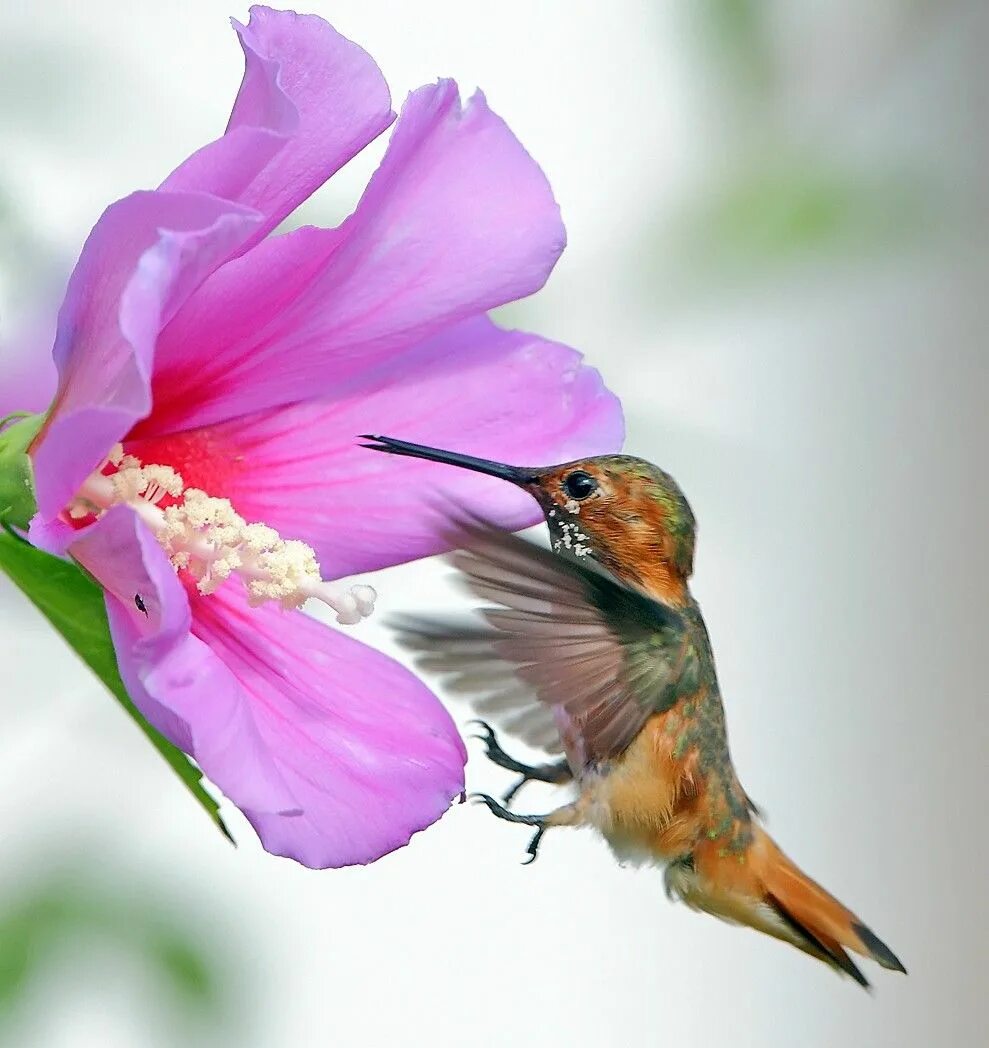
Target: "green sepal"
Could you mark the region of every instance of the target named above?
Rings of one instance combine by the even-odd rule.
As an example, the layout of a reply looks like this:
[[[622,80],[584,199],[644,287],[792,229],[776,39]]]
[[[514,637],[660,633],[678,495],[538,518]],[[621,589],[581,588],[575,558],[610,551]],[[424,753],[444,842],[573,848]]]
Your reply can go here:
[[[128,695],[120,676],[110,634],[101,588],[75,564],[62,560],[34,547],[11,531],[5,522],[0,531],[0,567],[37,607],[79,656],[102,681],[175,772],[221,832],[233,843],[232,837],[220,815],[217,800],[202,786],[202,774],[192,761],[145,720]]]
[[[0,420],[0,520],[25,531],[36,510],[31,462],[26,451],[44,422],[45,414],[32,415],[17,413]]]

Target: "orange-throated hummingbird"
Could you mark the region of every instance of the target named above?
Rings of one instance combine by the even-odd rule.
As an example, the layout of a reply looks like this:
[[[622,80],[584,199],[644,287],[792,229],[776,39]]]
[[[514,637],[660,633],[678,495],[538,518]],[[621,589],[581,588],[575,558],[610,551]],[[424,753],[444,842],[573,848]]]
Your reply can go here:
[[[618,857],[662,865],[668,895],[731,922],[747,925],[793,945],[868,987],[867,980],[845,950],[870,958],[886,968],[906,972],[893,952],[856,916],[799,869],[760,826],[759,813],[738,781],[729,752],[724,714],[708,632],[688,585],[694,558],[695,518],[675,480],[648,461],[624,455],[605,455],[543,468],[516,467],[370,434],[373,450],[436,461],[501,478],[526,490],[542,507],[550,531],[551,551],[473,519],[458,523],[450,536],[461,549],[452,559],[475,595],[496,605],[482,609],[484,625],[421,618],[408,619],[399,627],[406,643],[418,653],[420,667],[445,674],[452,688],[475,697],[475,706],[526,742],[565,754],[565,761],[530,767],[511,759],[482,721],[488,757],[522,777],[500,804],[487,794],[474,795],[500,819],[537,827],[528,851],[533,860],[541,837],[550,827],[589,825],[600,831]],[[577,784],[577,799],[545,815],[521,815],[507,808],[519,787],[529,780]]]

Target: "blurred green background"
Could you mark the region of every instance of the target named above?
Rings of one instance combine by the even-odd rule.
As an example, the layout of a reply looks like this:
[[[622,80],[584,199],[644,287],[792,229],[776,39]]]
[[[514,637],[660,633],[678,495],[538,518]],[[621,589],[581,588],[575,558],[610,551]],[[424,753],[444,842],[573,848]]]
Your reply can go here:
[[[243,1032],[234,1004],[251,984],[250,973],[234,948],[233,930],[220,928],[205,910],[206,897],[182,898],[167,878],[144,871],[128,876],[129,857],[108,845],[98,849],[96,841],[86,841],[74,850],[63,846],[20,858],[25,871],[20,881],[4,885],[3,909],[0,913],[0,1043],[18,1045],[37,1043],[47,1035],[67,1043],[86,1043],[87,1034],[96,1043],[121,1022],[112,1015],[116,1011],[131,1022],[141,1044],[242,1044]],[[101,1000],[100,1017],[73,1024],[69,1040],[64,1029],[74,999]]]

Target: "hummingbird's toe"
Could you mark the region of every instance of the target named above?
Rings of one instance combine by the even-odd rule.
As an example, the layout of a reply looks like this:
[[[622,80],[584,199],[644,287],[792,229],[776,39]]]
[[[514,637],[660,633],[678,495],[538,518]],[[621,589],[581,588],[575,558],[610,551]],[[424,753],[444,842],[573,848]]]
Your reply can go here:
[[[475,719],[469,723],[478,725],[484,734],[474,734],[472,737],[484,742],[486,756],[494,763],[507,770],[523,774],[528,771],[529,767],[510,757],[503,749],[498,741],[497,735],[493,728],[486,721]]]
[[[475,793],[471,795],[471,802],[484,804],[497,818],[514,823],[524,824],[537,827],[536,832],[531,839],[526,850],[529,857],[523,860],[523,865],[527,865],[535,860],[540,840],[547,829],[546,816],[521,815],[507,809],[490,795],[481,793]]]
[[[499,802],[489,794],[478,792],[472,792],[467,795],[470,803],[475,805],[480,804],[487,806],[492,813],[500,817],[500,813],[505,810]]]
[[[470,737],[486,741],[495,737],[494,730],[489,723],[479,718],[474,718],[466,722],[471,725],[478,725],[484,733],[483,735],[474,734]]]
[[[556,784],[564,784],[572,779],[572,773],[566,761],[534,766],[525,764],[513,758],[505,752],[498,741],[496,732],[487,722],[480,719],[475,719],[469,723],[479,725],[483,733],[470,736],[484,742],[486,756],[499,767],[516,773],[520,776],[502,796],[502,802],[508,806],[522,787],[529,781],[538,781]]]
[[[529,857],[521,861],[523,865],[528,865],[535,861],[537,857],[538,848],[542,838],[546,830],[546,826],[540,826],[529,842],[526,850]]]
[[[542,815],[522,815],[508,809],[488,794],[474,793],[470,795],[471,802],[484,804],[494,816],[502,820],[536,827],[536,832],[530,840],[526,850],[529,858],[522,861],[527,865],[536,859],[540,842],[546,830],[551,827],[583,825],[586,818],[586,803],[582,798]]]
[[[509,810],[491,796],[484,793],[471,793],[470,798],[473,803],[482,803],[497,817],[509,822],[540,826],[542,822],[542,816],[522,815]]]

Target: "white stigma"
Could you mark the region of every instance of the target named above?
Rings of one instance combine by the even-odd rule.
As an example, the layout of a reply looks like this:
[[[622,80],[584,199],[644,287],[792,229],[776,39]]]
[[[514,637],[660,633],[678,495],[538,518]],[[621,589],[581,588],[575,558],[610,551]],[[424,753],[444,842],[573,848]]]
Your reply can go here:
[[[197,488],[185,488],[181,475],[168,466],[144,465],[132,456],[125,456],[118,444],[106,459],[119,467],[116,473],[105,476],[100,470],[90,476],[67,511],[75,519],[94,513],[100,514],[113,505],[124,503],[131,506],[154,533],[176,571],[185,570],[195,579],[198,591],[208,596],[233,575],[238,577],[246,589],[251,607],[275,600],[285,609],[298,608],[312,596],[335,610],[338,623],[352,625],[373,613],[376,592],[371,586],[357,585],[342,591],[323,580],[313,548],[298,540],[285,540],[269,525],[245,522],[227,499],[214,497]],[[166,495],[181,500],[163,509],[157,503]]]

